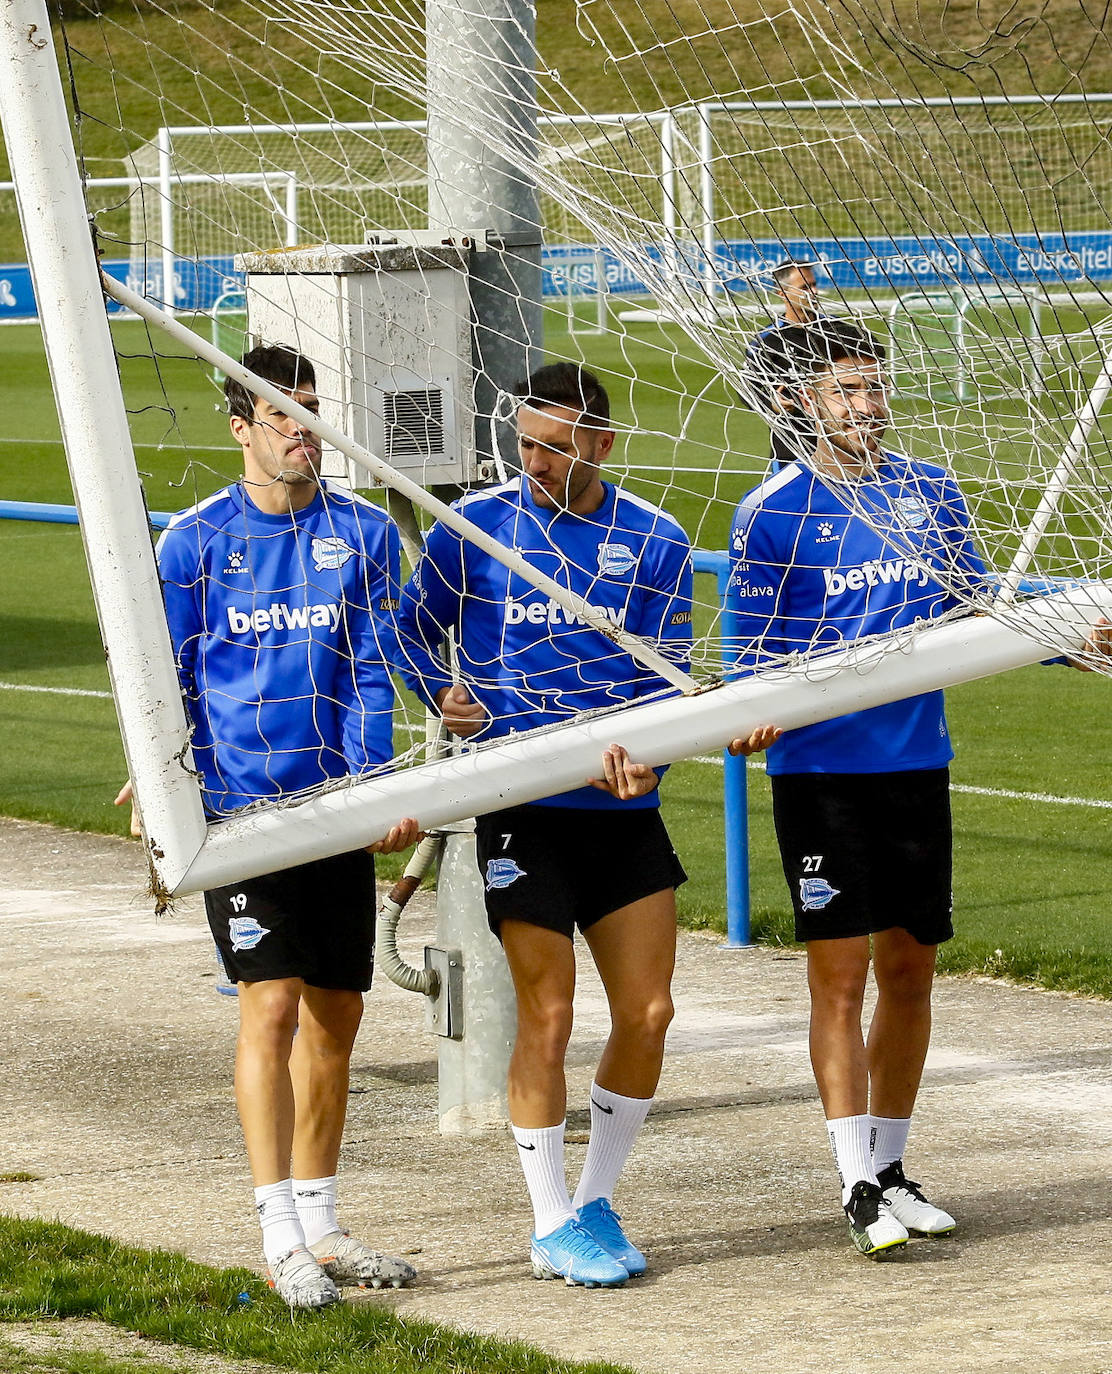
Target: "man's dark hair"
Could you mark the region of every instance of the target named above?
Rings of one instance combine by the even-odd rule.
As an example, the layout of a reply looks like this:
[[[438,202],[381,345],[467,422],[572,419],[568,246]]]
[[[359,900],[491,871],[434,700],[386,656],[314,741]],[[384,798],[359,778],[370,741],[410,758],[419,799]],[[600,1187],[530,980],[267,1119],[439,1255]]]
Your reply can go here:
[[[527,380],[519,383],[514,389],[522,404],[533,408],[557,406],[582,413],[584,420],[598,427],[609,427],[610,407],[607,392],[594,374],[577,364],[562,362],[545,366],[533,372]]]
[[[776,288],[783,289],[787,276],[793,271],[809,268],[813,270],[816,265],[815,261],[788,258],[780,261],[771,269],[771,276]]]
[[[255,347],[241,358],[242,365],[282,390],[292,393],[303,386],[316,387],[315,371],[311,362],[290,345],[276,344]],[[228,415],[254,420],[255,395],[241,383],[228,376],[225,381],[224,392]]]
[[[886,356],[886,348],[874,335],[862,327],[847,321],[823,318],[806,324],[788,326],[777,332],[777,345],[783,356],[788,369],[801,377],[828,369],[848,358],[862,358],[882,363]]]

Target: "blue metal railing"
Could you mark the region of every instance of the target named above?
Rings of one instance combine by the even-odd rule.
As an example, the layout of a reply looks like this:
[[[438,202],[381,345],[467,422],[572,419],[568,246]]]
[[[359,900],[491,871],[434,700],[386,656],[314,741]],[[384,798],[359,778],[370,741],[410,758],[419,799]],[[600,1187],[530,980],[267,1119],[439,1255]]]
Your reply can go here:
[[[751,944],[750,866],[749,857],[747,776],[745,756],[734,757],[724,750],[724,825],[726,876],[727,947],[743,947]],[[716,577],[718,597],[722,614],[721,637],[724,644],[737,639],[733,614],[726,607],[726,595],[730,574],[730,559],[728,553],[696,550],[693,555],[694,572],[712,574]]]
[[[76,507],[71,505],[9,501],[0,501],[0,519],[16,520],[75,525],[79,524]],[[148,518],[152,527],[163,530],[173,517],[172,512],[148,512]]]

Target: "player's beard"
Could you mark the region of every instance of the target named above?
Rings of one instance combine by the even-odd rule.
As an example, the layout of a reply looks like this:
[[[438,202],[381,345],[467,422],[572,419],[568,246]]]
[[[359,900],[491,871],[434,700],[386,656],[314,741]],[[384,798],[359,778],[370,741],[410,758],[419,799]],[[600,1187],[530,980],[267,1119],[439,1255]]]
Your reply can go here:
[[[283,482],[286,486],[298,486],[305,484],[318,485],[320,479],[321,449],[299,445],[284,454],[276,460],[275,480]],[[301,455],[301,466],[287,466],[287,462],[295,452]]]
[[[587,458],[581,458],[572,462],[566,474],[562,489],[554,489],[540,485],[538,481],[527,474],[527,480],[531,483],[533,498],[536,504],[544,508],[567,512],[575,501],[587,491],[595,477],[598,468]]]

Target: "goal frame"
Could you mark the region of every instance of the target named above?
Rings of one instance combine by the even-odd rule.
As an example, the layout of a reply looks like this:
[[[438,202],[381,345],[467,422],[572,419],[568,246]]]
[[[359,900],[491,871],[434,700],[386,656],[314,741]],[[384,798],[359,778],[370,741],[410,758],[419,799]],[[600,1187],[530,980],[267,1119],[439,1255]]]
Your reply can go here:
[[[0,18],[0,107],[59,413],[130,774],[142,804],[146,848],[156,897],[164,899],[369,844],[408,814],[428,829],[569,789],[597,771],[602,750],[617,736],[639,760],[659,765],[712,749],[769,721],[788,729],[1038,660],[1049,643],[1061,650],[1064,623],[1079,651],[1096,616],[1112,612],[1112,587],[1099,582],[1009,610],[1009,624],[972,616],[927,629],[910,640],[867,643],[820,660],[625,709],[617,722],[610,713],[392,773],[359,777],[301,803],[248,810],[226,821],[206,822],[197,775],[188,765],[190,735],[164,612],[157,566],[104,304],[103,291],[156,324],[182,326],[121,284],[100,277],[44,0],[10,0]],[[300,418],[330,443],[345,437],[195,335],[197,356],[250,383],[259,395]],[[348,452],[381,479],[390,469],[349,444]],[[398,490],[416,486],[395,474],[388,480]]]

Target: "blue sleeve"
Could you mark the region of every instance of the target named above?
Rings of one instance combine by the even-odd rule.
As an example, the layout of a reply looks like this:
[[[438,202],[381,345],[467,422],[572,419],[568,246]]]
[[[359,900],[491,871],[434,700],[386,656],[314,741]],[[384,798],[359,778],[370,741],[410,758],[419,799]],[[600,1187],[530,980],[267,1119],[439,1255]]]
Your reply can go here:
[[[393,755],[392,730],[394,695],[387,667],[397,659],[396,615],[400,591],[400,537],[392,520],[362,527],[362,564],[358,600],[352,598],[346,609],[351,655],[351,672],[338,674],[342,753],[352,773],[358,773],[388,761]]]
[[[655,556],[647,585],[643,589],[636,626],[626,626],[633,633],[657,643],[663,655],[685,670],[689,666],[692,641],[692,615],[693,575],[690,548],[685,536],[659,533],[654,548]],[[659,691],[668,684],[652,669],[639,664],[635,695],[640,696]]]
[[[402,592],[397,619],[398,645],[397,667],[407,686],[434,709],[436,694],[454,680],[444,664],[441,652],[450,631],[459,625],[464,577],[464,547],[462,538],[438,522],[430,532],[414,573]]]
[[[772,535],[772,519],[757,506],[747,506],[743,501],[736,514],[731,536],[731,572],[726,593],[722,631],[724,660],[739,670],[753,671],[768,659],[788,652],[782,633],[782,601],[788,566],[777,550]]]
[[[964,497],[958,485],[948,477],[943,484],[943,501],[950,521],[949,536],[954,548],[952,556],[954,572],[958,575],[953,581],[962,595],[979,597],[991,589],[991,583],[983,558],[970,530],[970,517]]]
[[[200,531],[196,524],[168,528],[157,542],[156,551],[165,608],[180,684],[192,708],[199,700],[196,668],[203,631],[203,569],[201,564]]]

